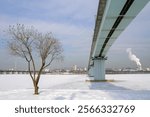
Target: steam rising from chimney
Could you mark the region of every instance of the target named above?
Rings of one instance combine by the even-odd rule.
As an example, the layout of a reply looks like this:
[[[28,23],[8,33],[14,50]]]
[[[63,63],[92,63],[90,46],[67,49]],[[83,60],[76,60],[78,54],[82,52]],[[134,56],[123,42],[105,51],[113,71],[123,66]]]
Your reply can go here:
[[[131,48],[127,48],[126,51],[128,54],[130,60],[136,63],[136,64],[138,68],[138,70],[142,70],[142,65],[141,67],[140,59],[135,56],[137,55],[132,54],[132,50],[131,52],[132,49]]]

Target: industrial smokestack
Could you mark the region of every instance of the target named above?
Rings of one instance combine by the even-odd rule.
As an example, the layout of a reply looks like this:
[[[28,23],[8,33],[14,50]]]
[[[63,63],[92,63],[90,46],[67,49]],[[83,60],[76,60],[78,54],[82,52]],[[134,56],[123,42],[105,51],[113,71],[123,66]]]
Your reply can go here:
[[[132,49],[131,48],[127,48],[126,51],[128,54],[130,60],[136,63],[136,64],[138,68],[138,70],[142,70],[142,65],[141,67],[140,59],[135,56],[137,55],[132,54]]]

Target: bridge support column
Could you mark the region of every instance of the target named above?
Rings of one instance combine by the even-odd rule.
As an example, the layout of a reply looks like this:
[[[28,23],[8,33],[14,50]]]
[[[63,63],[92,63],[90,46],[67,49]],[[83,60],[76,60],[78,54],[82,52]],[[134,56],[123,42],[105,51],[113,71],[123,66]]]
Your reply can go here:
[[[94,58],[94,80],[105,80],[105,62],[106,58]]]
[[[94,66],[90,66],[89,72],[88,73],[89,77],[94,77]]]

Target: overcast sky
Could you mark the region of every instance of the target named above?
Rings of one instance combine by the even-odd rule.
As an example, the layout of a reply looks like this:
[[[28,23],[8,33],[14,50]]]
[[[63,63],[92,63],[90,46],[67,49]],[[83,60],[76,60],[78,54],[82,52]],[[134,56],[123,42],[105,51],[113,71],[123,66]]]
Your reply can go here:
[[[98,2],[100,0],[0,0],[0,69],[5,69],[14,68],[15,66],[19,69],[25,69],[26,65],[23,59],[18,58],[11,56],[9,52],[6,47],[6,41],[7,37],[3,31],[7,29],[9,25],[13,25],[19,23],[24,24],[28,26],[33,26],[40,31],[45,32],[52,32],[55,37],[59,39],[62,43],[64,50],[64,54],[65,58],[63,63],[54,63],[53,67],[57,68],[62,67],[70,67],[75,64],[81,67],[87,67],[88,63],[91,45],[93,32],[95,23],[95,15],[97,14]],[[107,55],[108,59],[106,62],[106,68],[136,67],[135,63],[130,61],[126,52],[126,48],[132,48],[133,53],[139,58],[141,62],[143,67],[150,67],[150,17],[149,13],[150,9],[150,2],[119,37],[114,44],[110,49]]]

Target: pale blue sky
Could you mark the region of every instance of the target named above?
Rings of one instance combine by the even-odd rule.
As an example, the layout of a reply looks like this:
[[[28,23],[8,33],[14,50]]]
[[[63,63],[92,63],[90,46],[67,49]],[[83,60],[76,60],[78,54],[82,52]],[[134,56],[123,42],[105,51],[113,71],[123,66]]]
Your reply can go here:
[[[75,64],[81,67],[87,67],[88,63],[90,50],[91,46],[92,38],[95,22],[95,16],[97,12],[98,2],[100,0],[0,0],[0,69],[4,69],[13,68],[16,64],[18,69],[24,69],[26,66],[22,59],[11,56],[6,48],[6,35],[2,32],[8,28],[8,25],[12,25],[18,23],[24,24],[29,26],[31,25],[43,32],[47,32],[48,31],[53,33],[55,37],[59,39],[62,42],[64,50],[64,62],[59,64],[54,64],[52,65],[58,68],[61,67],[70,67]],[[149,52],[150,48],[150,17],[149,13],[150,9],[150,2],[136,18],[124,32],[120,35],[118,39],[110,49],[108,53],[108,59],[106,62],[106,67],[120,68],[125,67],[135,67],[135,63],[131,62],[128,58],[126,51],[127,48],[132,48],[133,51],[141,61],[143,67],[150,67],[150,56]]]

